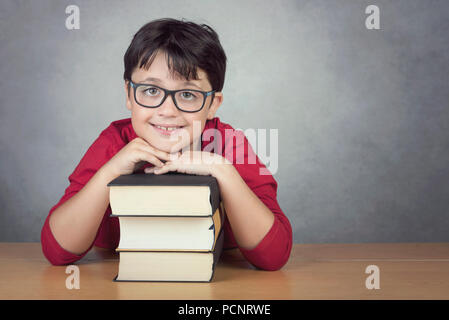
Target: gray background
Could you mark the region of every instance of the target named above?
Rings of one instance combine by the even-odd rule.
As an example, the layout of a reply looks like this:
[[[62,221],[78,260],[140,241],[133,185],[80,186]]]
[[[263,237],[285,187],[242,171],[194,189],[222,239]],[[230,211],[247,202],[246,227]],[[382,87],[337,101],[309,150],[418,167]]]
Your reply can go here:
[[[217,32],[228,57],[228,66],[224,90],[224,103],[216,115],[236,128],[279,128],[279,167],[274,176],[278,183],[278,201],[292,223],[295,243],[346,242],[449,242],[448,206],[449,202],[449,89],[449,1],[354,1],[350,0],[292,1],[1,1],[0,5],[0,145],[1,159],[0,241],[39,241],[41,227],[51,207],[59,200],[68,184],[68,178],[89,146],[110,122],[131,116],[126,108],[122,77],[124,53],[136,31],[146,22],[161,17],[183,18],[211,25]],[[65,27],[65,7],[71,4],[79,5],[81,13],[81,30],[68,31]],[[379,5],[381,30],[367,30],[365,8],[370,4]]]

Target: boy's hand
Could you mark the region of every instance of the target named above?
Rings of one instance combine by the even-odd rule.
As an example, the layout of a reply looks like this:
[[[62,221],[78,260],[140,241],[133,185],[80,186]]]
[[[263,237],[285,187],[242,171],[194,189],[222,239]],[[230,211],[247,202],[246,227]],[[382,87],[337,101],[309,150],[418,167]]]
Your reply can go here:
[[[200,151],[188,151],[183,153],[180,157],[174,159],[166,162],[162,167],[158,168],[146,168],[145,173],[163,174],[172,171],[189,174],[206,175],[210,175],[215,176],[215,174],[221,165],[228,164],[232,164],[227,159],[217,154],[208,152]]]
[[[148,144],[144,139],[137,137],[131,141],[124,147],[105,164],[105,168],[111,172],[116,176],[128,174],[131,174],[148,162],[152,164],[156,167],[161,167],[164,165],[164,161],[168,161],[177,158],[179,154],[170,154],[155,148]]]

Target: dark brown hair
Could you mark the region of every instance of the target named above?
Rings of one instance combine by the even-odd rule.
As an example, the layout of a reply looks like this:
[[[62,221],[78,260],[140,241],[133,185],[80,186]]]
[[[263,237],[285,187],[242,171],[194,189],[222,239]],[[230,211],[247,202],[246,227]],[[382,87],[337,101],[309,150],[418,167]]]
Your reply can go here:
[[[166,53],[169,70],[174,73],[174,71],[188,80],[198,80],[197,68],[204,70],[213,89],[219,92],[223,89],[226,67],[226,55],[219,41],[218,35],[212,28],[205,24],[199,25],[195,23],[187,21],[167,18],[152,21],[146,24],[134,35],[133,39],[124,56],[124,80],[131,80],[132,73],[136,67],[148,69],[153,61],[158,51],[162,51]]]

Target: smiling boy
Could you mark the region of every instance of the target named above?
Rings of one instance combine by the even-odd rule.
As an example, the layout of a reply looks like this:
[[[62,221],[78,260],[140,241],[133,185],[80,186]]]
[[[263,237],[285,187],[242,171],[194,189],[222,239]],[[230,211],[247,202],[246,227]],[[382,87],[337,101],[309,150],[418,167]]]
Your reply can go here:
[[[278,270],[288,261],[292,244],[292,232],[290,222],[280,208],[276,199],[277,183],[271,175],[260,175],[261,168],[266,168],[255,155],[243,133],[220,121],[215,115],[223,100],[222,91],[226,66],[226,57],[215,31],[206,25],[171,19],[159,19],[144,25],[135,35],[124,57],[126,106],[131,112],[131,118],[116,121],[103,131],[91,146],[69,178],[70,184],[60,201],[51,209],[42,229],[41,238],[43,253],[51,263],[57,265],[70,264],[80,259],[94,246],[115,249],[119,243],[120,232],[117,218],[110,217],[109,194],[107,184],[118,176],[131,173],[162,174],[170,171],[213,176],[217,179],[226,215],[224,224],[225,238],[224,248],[238,247],[249,262],[258,268],[266,270]],[[208,130],[213,129],[223,138],[207,142],[202,135]],[[234,156],[240,153],[244,155],[244,160],[255,158],[255,164],[250,161],[236,162]],[[226,130],[233,130],[233,139],[224,139]],[[209,149],[210,143],[215,143],[215,148]]]

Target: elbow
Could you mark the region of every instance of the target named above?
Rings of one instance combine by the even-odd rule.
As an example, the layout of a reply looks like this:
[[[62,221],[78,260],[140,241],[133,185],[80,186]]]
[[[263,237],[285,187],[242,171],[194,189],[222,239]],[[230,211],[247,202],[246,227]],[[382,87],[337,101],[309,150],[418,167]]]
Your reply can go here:
[[[54,266],[62,266],[71,264],[79,260],[79,258],[72,258],[68,259],[66,256],[65,258],[53,253],[50,253],[47,249],[46,251],[44,243],[42,243],[42,250],[43,254],[50,264]]]
[[[61,248],[51,236],[50,231],[48,228],[48,225],[44,225],[41,234],[41,249],[44,256],[52,265],[57,266],[67,265],[72,263],[80,259],[82,257],[70,253]]]
[[[258,257],[257,261],[253,261],[252,264],[257,268],[261,270],[268,271],[277,271],[283,268],[287,263],[289,259],[291,251],[291,242],[285,249],[283,252],[278,255],[273,256],[273,255],[266,255],[260,256]]]
[[[41,241],[42,251],[43,254],[49,263],[55,266],[59,266],[64,265],[64,261],[53,255],[49,254],[48,250],[46,248],[45,243]]]
[[[287,263],[288,259],[286,259],[286,260],[279,263],[273,264],[268,266],[265,270],[268,271],[277,271],[283,268],[286,263]]]
[[[286,239],[282,241],[273,243],[269,246],[264,248],[259,248],[257,252],[253,252],[250,254],[246,253],[246,258],[250,261],[252,265],[259,269],[266,271],[277,271],[283,268],[287,263],[290,257],[292,248],[292,238],[291,236]]]
[[[267,261],[263,263],[256,265],[255,266],[259,269],[265,271],[277,271],[283,268],[288,261],[288,257],[289,259],[288,255],[287,257],[282,259],[276,260]]]
[[[277,271],[283,268],[287,263],[290,257],[292,248],[292,237],[290,236],[287,241],[285,241],[283,246],[281,245],[278,250],[274,250],[276,253],[276,251],[279,253],[276,255],[271,257],[267,257],[267,259],[264,259],[263,263],[260,268],[267,271]]]
[[[41,244],[42,252],[44,256],[51,265],[58,266],[66,265],[71,263],[71,261],[69,261],[65,260],[54,252],[53,252],[49,249],[47,244],[45,240],[41,240]]]
[[[71,264],[69,263],[57,258],[48,256],[46,255],[47,260],[49,261],[51,265],[56,266],[61,266]]]

